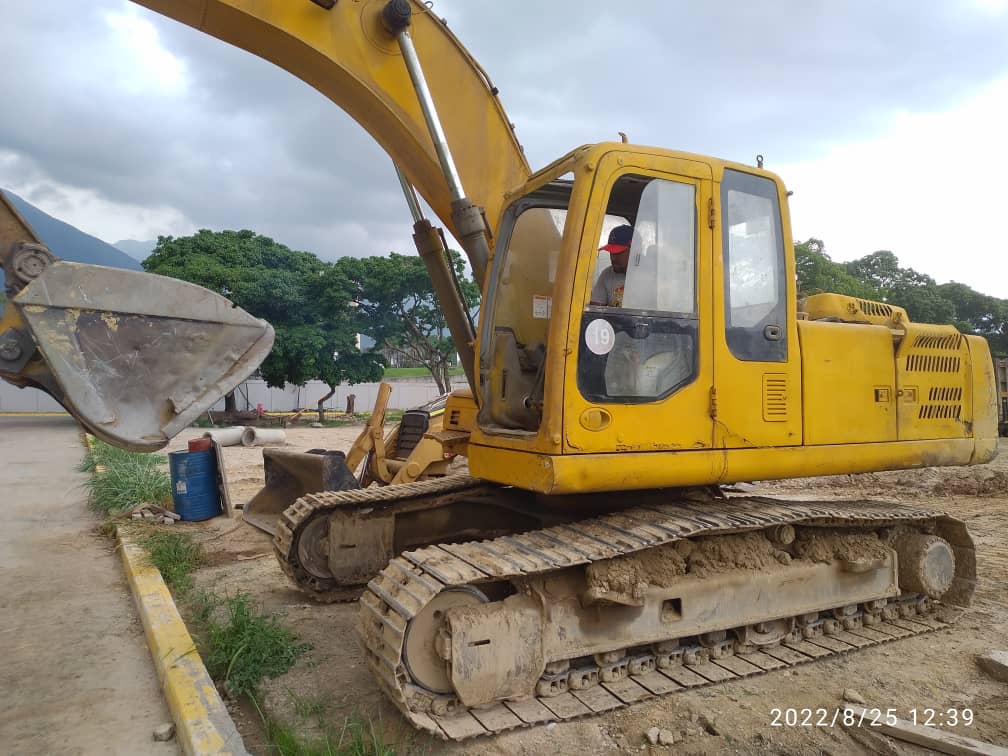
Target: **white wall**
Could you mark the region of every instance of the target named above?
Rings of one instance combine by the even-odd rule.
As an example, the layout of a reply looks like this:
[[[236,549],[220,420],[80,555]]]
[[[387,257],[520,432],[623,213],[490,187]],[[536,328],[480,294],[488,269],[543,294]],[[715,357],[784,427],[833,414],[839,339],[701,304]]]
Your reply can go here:
[[[33,388],[26,388],[22,389],[0,380],[0,412],[60,412],[64,411],[61,405],[44,392]]]
[[[239,386],[236,396],[238,410],[253,409],[261,402],[265,411],[282,412],[304,407],[314,408],[319,398],[328,393],[328,387],[321,382],[313,381],[302,387],[288,385],[283,389],[269,389],[263,380],[249,380]],[[40,390],[29,388],[21,389],[0,380],[0,412],[40,412],[63,411],[56,401]],[[435,399],[439,394],[435,383],[429,380],[398,380],[391,383],[392,391],[388,405],[389,409],[408,409]],[[341,385],[325,405],[326,409],[345,410],[347,394],[355,394],[355,410],[359,412],[369,411],[374,404],[379,383]],[[453,389],[465,386],[465,378],[454,378]],[[213,411],[223,411],[225,401],[221,400],[214,406]]]

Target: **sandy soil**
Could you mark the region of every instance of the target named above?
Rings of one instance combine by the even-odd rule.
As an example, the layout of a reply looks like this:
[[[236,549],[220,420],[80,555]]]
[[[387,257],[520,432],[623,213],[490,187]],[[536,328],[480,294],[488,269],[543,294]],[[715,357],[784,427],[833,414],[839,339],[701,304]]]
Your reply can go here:
[[[308,602],[286,579],[272,558],[269,537],[237,521],[213,520],[199,528],[200,537],[212,555],[211,564],[198,574],[199,583],[219,589],[248,592],[266,608],[281,614],[313,648],[311,654],[287,674],[264,685],[266,707],[270,714],[312,733],[318,714],[304,715],[307,709],[318,708],[322,719],[334,724],[357,712],[377,720],[403,752],[463,754],[508,754],[663,753],[673,749],[646,745],[645,732],[655,725],[684,735],[674,751],[689,754],[728,753],[779,754],[925,753],[922,749],[887,740],[868,730],[848,731],[841,728],[772,726],[772,709],[836,707],[845,688],[855,688],[871,706],[895,709],[899,717],[908,718],[912,709],[971,709],[974,726],[956,728],[963,734],[993,743],[1008,743],[1008,687],[989,678],[975,665],[975,655],[1008,645],[1008,598],[1003,587],[1008,579],[1008,452],[990,465],[973,468],[927,470],[800,480],[758,485],[755,492],[808,498],[883,499],[908,502],[943,510],[966,521],[976,541],[980,578],[974,602],[953,630],[924,635],[808,665],[649,701],[593,718],[508,733],[495,738],[447,744],[415,733],[380,693],[355,642],[356,605],[317,606]],[[248,500],[262,484],[261,450],[230,447],[224,451],[234,501]],[[360,427],[332,429],[296,429],[287,433],[290,447],[347,449]],[[262,740],[253,718],[239,711],[236,718],[248,745],[260,753]],[[177,449],[198,432],[194,430],[172,444]],[[716,722],[712,729],[701,726],[704,719]]]

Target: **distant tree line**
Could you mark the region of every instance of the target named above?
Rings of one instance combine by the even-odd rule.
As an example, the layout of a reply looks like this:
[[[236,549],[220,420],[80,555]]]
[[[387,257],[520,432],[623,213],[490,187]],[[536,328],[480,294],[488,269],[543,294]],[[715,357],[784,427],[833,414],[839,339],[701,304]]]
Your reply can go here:
[[[221,294],[256,317],[270,321],[276,332],[275,346],[259,370],[269,386],[300,385],[317,378],[329,387],[329,393],[318,399],[319,411],[341,383],[353,384],[381,380],[385,365],[382,350],[407,355],[428,368],[442,393],[449,391],[451,358],[456,353],[421,258],[393,253],[386,257],[344,257],[333,263],[322,261],[313,253],[292,250],[272,239],[249,231],[201,231],[186,237],[160,236],[153,251],[142,263],[146,271],[190,281]],[[469,307],[478,306],[479,290],[466,275],[461,255],[453,251],[449,253]],[[357,345],[359,333],[374,339],[376,348],[362,352]],[[228,409],[234,409],[234,396],[228,397]]]
[[[924,323],[951,324],[963,333],[980,335],[986,338],[994,355],[1000,357],[1008,356],[1008,300],[983,294],[964,284],[953,282],[938,285],[933,278],[912,268],[901,267],[897,257],[891,251],[878,251],[847,263],[835,262],[826,254],[824,242],[811,238],[795,245],[797,284],[800,295],[830,292],[879,301],[903,307],[912,321]]]
[[[252,231],[202,231],[187,237],[162,236],[143,266],[147,271],[191,281],[223,295],[247,311],[272,323],[277,335],[274,348],[259,370],[269,386],[300,385],[316,378],[329,386],[330,392],[318,400],[320,409],[341,382],[351,384],[381,380],[386,360],[382,353],[402,355],[427,367],[442,393],[450,389],[449,371],[455,350],[422,260],[414,255],[344,257],[330,264],[308,252],[296,251]],[[960,331],[986,337],[995,356],[1008,356],[1008,301],[984,295],[961,283],[937,284],[930,276],[901,266],[894,253],[882,250],[844,264],[830,259],[821,240],[812,238],[795,245],[798,290],[801,295],[832,292],[904,306],[913,321],[955,325]],[[479,289],[466,274],[462,256],[452,250],[450,256],[468,306],[472,309],[479,305]],[[361,352],[356,342],[359,333],[375,341],[374,349]]]

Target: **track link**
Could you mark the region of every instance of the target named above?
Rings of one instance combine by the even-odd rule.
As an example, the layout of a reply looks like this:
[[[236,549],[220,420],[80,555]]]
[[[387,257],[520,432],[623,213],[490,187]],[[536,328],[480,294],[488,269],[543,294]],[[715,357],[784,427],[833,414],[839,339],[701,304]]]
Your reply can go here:
[[[834,621],[828,606],[813,614],[794,618],[796,630],[776,644],[736,650],[730,642],[713,648],[684,647],[669,656],[645,659],[632,641],[627,645],[629,669],[617,675],[596,674],[597,683],[576,689],[549,690],[548,674],[541,678],[534,696],[498,702],[483,708],[465,708],[455,696],[432,694],[414,682],[402,655],[411,620],[436,596],[447,589],[525,579],[690,538],[763,530],[782,525],[877,528],[905,525],[933,530],[951,544],[956,560],[955,577],[943,600],[955,606],[969,605],[975,586],[975,551],[965,524],[937,512],[876,502],[808,502],[755,498],[735,498],[707,505],[673,504],[632,508],[589,520],[481,542],[433,546],[402,553],[369,583],[360,600],[359,630],[371,668],[381,686],[415,727],[447,739],[459,740],[552,721],[568,720],[625,706],[645,699],[797,665],[945,627],[953,620],[950,611],[936,612],[927,599],[916,595],[895,598],[878,614],[864,613]]]
[[[471,494],[495,487],[483,481],[462,475],[453,475],[400,485],[308,494],[298,499],[281,514],[273,541],[274,553],[283,571],[299,588],[320,603],[348,602],[357,599],[366,586],[362,583],[358,584],[341,582],[336,576],[322,576],[311,572],[303,565],[298,550],[298,540],[315,518],[324,518],[336,511],[360,511],[393,509],[421,500],[453,494]]]

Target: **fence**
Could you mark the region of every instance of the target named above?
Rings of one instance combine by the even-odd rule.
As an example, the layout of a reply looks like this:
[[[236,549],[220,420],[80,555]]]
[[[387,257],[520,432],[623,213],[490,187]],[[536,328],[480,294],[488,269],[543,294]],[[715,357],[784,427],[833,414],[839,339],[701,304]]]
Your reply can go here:
[[[318,400],[329,391],[329,387],[318,381],[312,381],[302,387],[289,385],[281,389],[269,388],[262,379],[252,379],[241,384],[236,391],[237,409],[255,409],[260,403],[267,412],[288,411],[303,407],[315,408]],[[62,411],[62,407],[44,392],[30,388],[21,389],[0,380],[0,412],[43,412]],[[399,380],[391,382],[392,390],[388,405],[389,409],[408,409],[425,403],[440,396],[437,387],[432,380],[418,379],[414,380]],[[340,411],[345,409],[347,395],[355,394],[355,407],[357,411],[367,411],[374,405],[379,383],[362,384],[338,386],[336,392],[324,405],[326,409]],[[465,378],[453,378],[453,389],[465,386]],[[213,406],[213,411],[224,411],[224,400]]]

